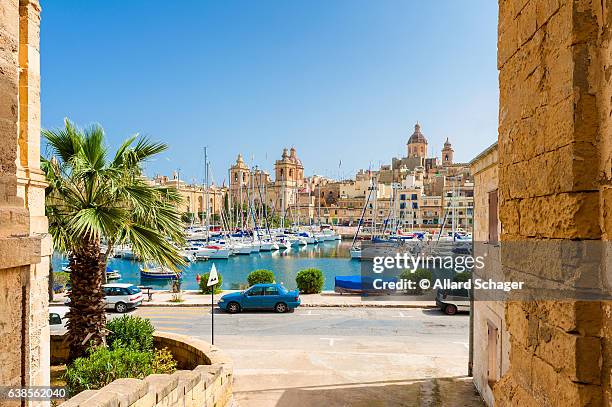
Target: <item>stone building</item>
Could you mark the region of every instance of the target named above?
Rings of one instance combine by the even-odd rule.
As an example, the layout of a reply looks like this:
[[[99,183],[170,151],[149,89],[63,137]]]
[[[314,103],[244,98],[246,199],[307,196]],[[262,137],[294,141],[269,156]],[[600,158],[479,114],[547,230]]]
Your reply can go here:
[[[200,221],[204,219],[206,210],[204,202],[205,198],[209,200],[208,209],[210,214],[216,219],[220,216],[224,208],[228,191],[226,187],[221,187],[211,184],[206,192],[204,185],[194,183],[189,184],[180,179],[176,171],[171,178],[157,174],[151,181],[152,185],[163,186],[167,186],[175,188],[183,198],[183,204],[177,209],[183,213],[191,213]]]
[[[474,384],[488,406],[494,405],[493,387],[508,370],[509,366],[509,334],[506,328],[505,302],[497,299],[489,299],[480,293],[475,293],[475,300],[473,304],[473,335],[474,339],[473,354],[473,376]],[[496,281],[504,281],[500,260],[500,249],[499,240],[502,227],[499,217],[498,194],[499,175],[498,168],[498,147],[496,142],[470,162],[475,184],[474,191],[474,255],[486,258],[486,269],[477,272],[479,278],[490,278]]]
[[[252,199],[258,206],[261,201],[265,202],[270,211],[279,215],[286,215],[292,207],[295,213],[306,199],[298,199],[299,194],[312,193],[307,187],[307,181],[304,176],[304,167],[297,154],[296,149],[292,148],[283,150],[280,160],[275,160],[274,169],[275,176],[273,181],[268,173],[255,167],[251,168],[245,163],[241,153],[238,156],[235,163],[231,165],[229,171],[230,179],[229,190],[231,206],[245,206]],[[306,212],[311,213],[313,208],[307,208]]]
[[[571,0],[547,1],[528,0],[519,2],[504,0],[499,2],[498,61],[500,94],[498,149],[499,192],[499,217],[502,224],[501,243],[510,242],[554,244],[560,242],[609,242],[612,232],[612,80],[610,75],[612,42],[612,2]],[[608,406],[612,404],[612,301],[579,301],[568,299],[564,301],[510,302],[505,303],[506,328],[509,334],[510,358],[508,372],[492,387],[496,406]],[[545,283],[565,286],[580,269],[559,270],[549,267],[535,267],[537,257],[528,257],[518,266],[502,256],[502,270],[533,275]],[[592,275],[589,280],[607,293],[611,292],[609,243],[605,243],[603,251],[594,258],[601,266],[598,275]]]
[[[0,231],[0,329],[0,352],[2,359],[0,370],[0,385],[5,386],[23,386],[48,385],[50,380],[49,359],[48,294],[49,265],[52,248],[44,206],[46,184],[44,175],[40,168],[40,97],[39,42],[40,8],[38,0],[2,0],[0,4]],[[21,405],[48,405],[48,402],[31,401]],[[1,400],[2,405],[20,405],[20,401],[12,402]]]

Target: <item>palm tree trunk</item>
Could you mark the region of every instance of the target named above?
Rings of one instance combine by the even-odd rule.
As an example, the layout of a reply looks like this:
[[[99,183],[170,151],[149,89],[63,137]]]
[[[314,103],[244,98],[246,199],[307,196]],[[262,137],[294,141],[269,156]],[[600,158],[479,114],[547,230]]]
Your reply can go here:
[[[104,298],[104,293],[102,289],[102,276],[100,262],[100,251],[99,242],[86,237],[82,239],[82,244],[71,253],[69,259],[71,271],[71,286],[69,320],[67,324],[70,348],[69,359],[71,360],[84,355],[89,346],[98,346],[105,343],[105,328],[106,320]]]

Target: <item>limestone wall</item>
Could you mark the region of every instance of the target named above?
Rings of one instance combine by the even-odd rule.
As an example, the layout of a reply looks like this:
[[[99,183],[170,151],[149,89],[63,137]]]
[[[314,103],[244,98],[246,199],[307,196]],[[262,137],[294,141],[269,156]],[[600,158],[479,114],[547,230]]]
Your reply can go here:
[[[142,407],[174,406],[187,407],[200,407],[209,406],[222,407],[230,404],[232,397],[233,371],[231,360],[218,348],[206,342],[191,337],[168,333],[156,332],[154,340],[157,348],[167,347],[171,351],[178,363],[179,370],[172,374],[156,374],[148,376],[142,380],[129,378],[116,380],[99,390],[86,390],[60,405],[63,407],[129,406]],[[51,354],[54,361],[62,363],[68,355],[68,346],[61,335],[53,335],[51,339]]]
[[[480,293],[476,292],[473,307],[473,379],[476,387],[488,406],[494,405],[494,398],[492,388],[494,381],[502,377],[507,371],[509,367],[509,334],[506,327],[505,316],[505,303],[501,301],[490,301],[477,297]],[[489,195],[498,189],[498,148],[496,144],[487,149],[473,160],[470,164],[471,170],[474,177],[474,227],[475,255],[486,259],[486,269],[478,272],[480,278],[491,278],[497,281],[503,280],[501,274],[500,250],[499,246],[489,241]],[[497,336],[495,345],[488,341],[489,327],[497,328]],[[489,359],[490,346],[495,353],[495,362],[491,363]],[[494,380],[490,381],[489,369],[493,371]],[[498,230],[501,230],[501,225],[498,221]]]
[[[40,94],[39,41],[40,8],[37,0],[2,0],[0,4],[0,310],[0,353],[3,359],[0,371],[0,384],[17,386],[45,385],[49,383],[49,360],[47,294],[49,261],[52,243],[47,235],[47,225],[44,209],[44,177],[39,166],[40,122]],[[42,402],[31,402],[30,405],[49,404]]]
[[[500,93],[499,124],[499,197],[502,241],[543,240],[607,240],[611,222],[610,189],[610,75],[609,53],[611,0],[499,0],[498,61]],[[610,358],[610,305],[601,302],[551,301],[507,302],[505,316],[510,336],[510,368],[508,374],[493,387],[497,405],[545,406],[610,405]],[[527,268],[520,272],[530,273],[545,281],[563,283],[552,268]],[[602,287],[609,289],[610,262],[604,253],[599,281]],[[513,266],[503,263],[504,273]]]

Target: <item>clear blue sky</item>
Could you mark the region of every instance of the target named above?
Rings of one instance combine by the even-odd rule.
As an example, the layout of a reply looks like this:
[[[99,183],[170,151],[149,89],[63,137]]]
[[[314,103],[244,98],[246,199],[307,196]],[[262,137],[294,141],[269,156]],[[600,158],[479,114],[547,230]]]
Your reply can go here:
[[[393,156],[405,156],[405,145],[417,119],[437,156],[446,137],[452,141],[457,161],[468,161],[497,139],[498,91],[496,63],[497,2],[489,0],[456,1],[362,0],[230,0],[226,1],[110,0],[42,0],[41,53],[42,87],[42,127],[60,127],[65,116],[83,126],[97,121],[105,128],[111,147],[135,132],[169,143],[171,149],[157,160],[147,165],[147,174],[166,173],[180,167],[182,179],[202,178],[203,146],[208,145],[214,179],[221,184],[238,152],[269,170],[284,148],[295,146],[304,163],[306,175],[350,176],[355,170],[390,162]]]

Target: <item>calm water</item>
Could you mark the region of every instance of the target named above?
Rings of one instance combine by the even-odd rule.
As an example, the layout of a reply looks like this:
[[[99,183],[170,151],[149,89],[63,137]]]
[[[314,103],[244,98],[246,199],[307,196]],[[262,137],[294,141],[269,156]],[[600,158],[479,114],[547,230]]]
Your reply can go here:
[[[277,282],[281,282],[289,289],[295,288],[295,277],[298,271],[307,268],[319,268],[325,276],[324,290],[334,290],[334,276],[355,275],[360,275],[360,261],[350,260],[350,242],[330,241],[312,245],[280,251],[254,253],[248,256],[236,255],[226,260],[220,259],[190,263],[184,270],[182,277],[182,289],[198,289],[196,275],[209,272],[213,262],[223,278],[222,289],[238,289],[247,285],[247,275],[252,271],[259,269],[268,269],[274,272]],[[140,285],[146,285],[161,289],[168,289],[170,282],[146,279],[141,280],[139,272],[140,262],[119,259],[110,259],[109,266],[113,269],[118,271],[123,277],[116,282],[125,282]],[[58,256],[54,256],[53,263],[54,270],[61,270],[62,259]]]

